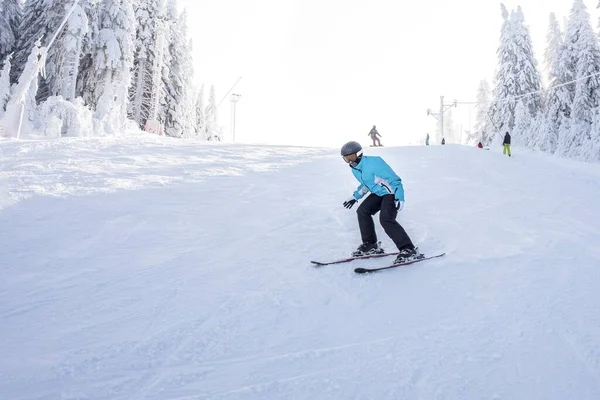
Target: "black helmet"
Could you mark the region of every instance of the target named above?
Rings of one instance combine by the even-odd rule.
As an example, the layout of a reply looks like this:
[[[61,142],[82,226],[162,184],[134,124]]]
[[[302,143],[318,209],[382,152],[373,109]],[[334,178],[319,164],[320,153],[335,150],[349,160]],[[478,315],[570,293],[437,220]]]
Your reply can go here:
[[[357,167],[360,162],[362,158],[362,149],[361,145],[357,142],[351,141],[342,146],[341,150],[341,154],[345,161],[353,168]],[[354,155],[356,157],[349,158],[345,158]]]
[[[341,149],[341,154],[342,156],[346,156],[357,153],[362,152],[362,148],[360,144],[358,142],[354,141],[350,141],[343,145]]]

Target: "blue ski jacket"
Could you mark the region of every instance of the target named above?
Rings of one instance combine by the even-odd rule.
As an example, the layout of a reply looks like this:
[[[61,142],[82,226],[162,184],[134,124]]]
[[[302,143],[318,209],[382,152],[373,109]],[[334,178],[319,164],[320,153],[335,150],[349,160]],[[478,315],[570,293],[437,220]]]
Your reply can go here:
[[[360,183],[359,187],[353,194],[354,198],[358,200],[362,198],[366,193],[370,192],[379,196],[383,196],[389,194],[394,194],[395,198],[400,201],[404,201],[404,191],[401,179],[381,157],[373,156],[363,156],[356,167],[351,167],[353,174]]]

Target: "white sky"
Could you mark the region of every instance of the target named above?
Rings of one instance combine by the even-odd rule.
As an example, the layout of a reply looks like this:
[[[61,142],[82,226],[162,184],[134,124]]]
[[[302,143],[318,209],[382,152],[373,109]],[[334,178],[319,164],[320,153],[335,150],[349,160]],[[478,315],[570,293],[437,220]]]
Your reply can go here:
[[[405,2],[376,0],[180,0],[180,5],[188,9],[189,33],[194,42],[195,81],[206,85],[215,84],[219,101],[238,78],[243,77],[233,91],[242,95],[236,114],[236,142],[337,146],[349,140],[357,140],[366,145],[368,132],[374,123],[382,135],[384,144],[405,144],[435,130],[435,119],[426,116],[426,108],[439,108],[439,96],[444,95],[446,100],[473,101],[480,80],[487,78],[492,85],[501,23],[500,2],[487,0],[419,0]],[[572,6],[572,0],[510,0],[503,3],[510,9],[521,5],[534,42],[538,62],[542,67],[549,13],[554,11],[561,22]],[[226,140],[231,140],[231,106],[228,97],[219,108],[219,122],[226,127]],[[475,121],[467,106],[459,107],[453,118],[466,129]],[[584,0],[591,15],[594,28],[598,25],[597,0]]]

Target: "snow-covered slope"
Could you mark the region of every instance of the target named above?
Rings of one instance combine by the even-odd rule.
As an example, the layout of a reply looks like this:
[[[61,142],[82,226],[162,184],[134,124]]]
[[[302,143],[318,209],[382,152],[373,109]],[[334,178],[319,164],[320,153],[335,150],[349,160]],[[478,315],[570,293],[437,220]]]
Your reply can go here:
[[[386,258],[314,269],[308,261],[345,257],[360,243],[355,212],[341,206],[357,184],[335,149],[199,144],[151,137],[135,137],[127,139],[72,139],[56,141],[0,141],[0,399],[167,400],[222,399],[600,399],[600,228],[600,166],[516,152],[512,160],[494,151],[454,146],[367,149],[367,153],[383,155],[404,180],[408,202],[398,218],[424,253],[447,252],[446,258],[369,276],[355,275],[354,267],[387,265]],[[391,241],[377,228],[385,248],[392,250]]]

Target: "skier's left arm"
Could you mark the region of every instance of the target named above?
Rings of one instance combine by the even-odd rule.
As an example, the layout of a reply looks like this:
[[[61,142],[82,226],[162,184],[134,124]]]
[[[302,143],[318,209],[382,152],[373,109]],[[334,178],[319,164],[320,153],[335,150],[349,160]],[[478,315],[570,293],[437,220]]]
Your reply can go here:
[[[401,178],[396,174],[393,170],[383,159],[379,158],[377,165],[377,171],[376,175],[383,179],[382,184],[386,181],[392,189],[395,199],[401,202],[404,202],[404,190]]]

